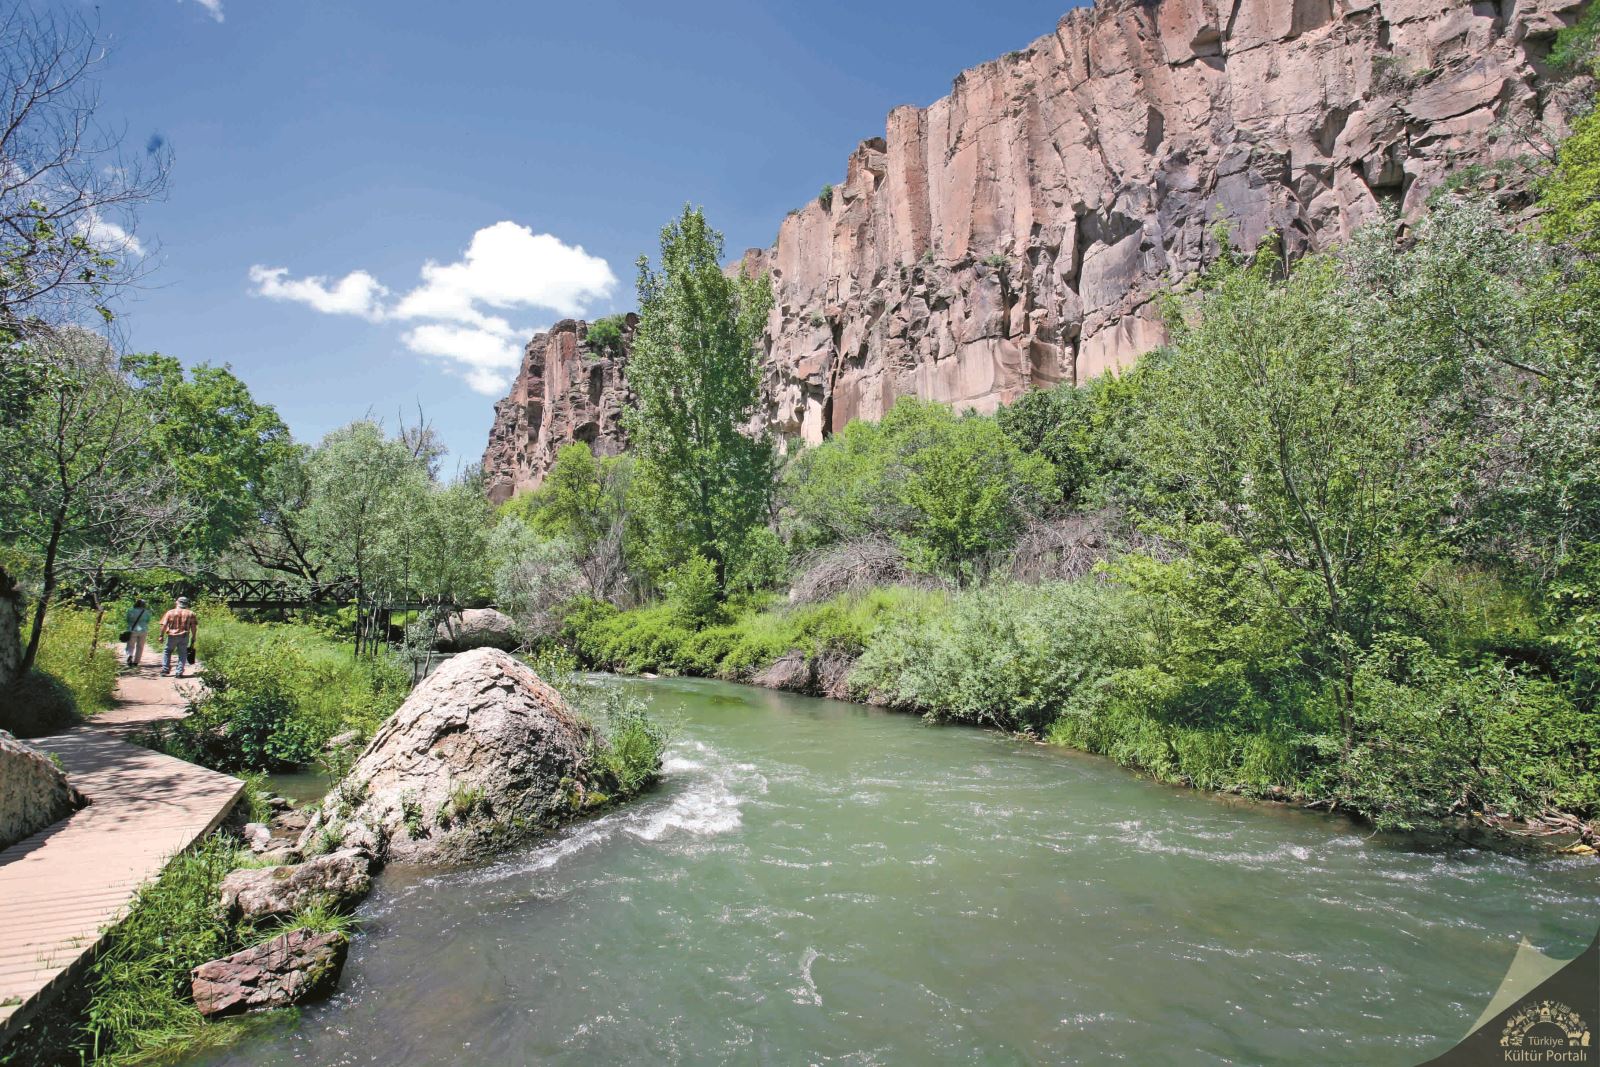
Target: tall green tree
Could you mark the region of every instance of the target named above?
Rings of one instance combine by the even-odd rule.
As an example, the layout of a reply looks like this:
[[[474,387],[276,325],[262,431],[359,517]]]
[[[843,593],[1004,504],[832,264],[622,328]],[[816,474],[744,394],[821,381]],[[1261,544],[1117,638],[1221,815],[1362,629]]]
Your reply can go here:
[[[157,416],[150,448],[196,505],[195,523],[185,541],[189,552],[202,565],[211,562],[261,521],[265,505],[264,488],[269,472],[289,448],[289,431],[273,407],[255,402],[247,386],[227,367],[197,366],[186,375],[179,360],[157,354],[133,356],[127,366]]]
[[[627,375],[638,401],[625,422],[637,461],[635,506],[646,536],[647,564],[657,575],[698,555],[713,563],[719,589],[726,589],[731,568],[746,541],[769,517],[775,458],[772,441],[748,428],[759,403],[758,341],[772,301],[769,277],[727,274],[722,270],[723,237],[709,226],[701,210],[686,206],[681,216],[662,230],[659,271],[643,256],[639,259],[638,290],[641,311]]]
[[[1336,258],[1305,259],[1288,272],[1268,242],[1248,264],[1230,255],[1207,273],[1194,317],[1172,316],[1173,342],[1151,383],[1153,404],[1143,441],[1144,462],[1166,492],[1157,498],[1166,535],[1195,549],[1215,544],[1219,532],[1243,548],[1238,558],[1275,610],[1297,627],[1308,666],[1331,685],[1348,740],[1357,657],[1412,590],[1419,573],[1445,549],[1438,532],[1469,466],[1461,437],[1422,418],[1433,397],[1419,386],[1420,369],[1357,330],[1349,308],[1356,294]]]

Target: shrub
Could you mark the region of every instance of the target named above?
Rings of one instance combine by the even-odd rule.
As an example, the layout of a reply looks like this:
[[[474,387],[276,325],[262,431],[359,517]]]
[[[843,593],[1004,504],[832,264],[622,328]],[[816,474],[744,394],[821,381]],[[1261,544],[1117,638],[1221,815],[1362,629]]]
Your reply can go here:
[[[308,626],[241,623],[223,609],[211,607],[202,614],[203,676],[207,685],[191,705],[188,718],[163,726],[140,738],[145,743],[179,757],[221,770],[277,770],[315,761],[329,737],[352,728],[367,737],[402,703],[410,688],[410,674],[402,664],[389,658],[357,659],[350,645],[329,641]]]
[[[664,751],[670,739],[670,730],[649,715],[642,700],[627,695],[616,686],[607,686],[599,700],[599,713],[596,723],[603,738],[594,756],[604,771],[613,798],[632,796],[653,783],[659,776]]]
[[[590,324],[587,330],[586,339],[591,349],[598,354],[610,356],[619,356],[623,349],[623,329],[625,322],[625,315],[613,315],[601,318]]]
[[[667,594],[667,604],[675,622],[686,628],[697,629],[718,620],[721,615],[721,606],[715,565],[703,556],[696,553],[668,571],[664,583]]]
[[[1042,731],[1076,704],[1094,704],[1110,673],[1126,659],[1132,642],[1125,593],[1087,581],[1036,586],[1000,585],[965,591],[940,608],[896,617],[868,641],[850,680],[853,687],[893,706],[924,712],[931,717],[1011,729]]]
[[[0,727],[24,738],[44,736],[65,729],[79,720],[77,701],[71,689],[55,676],[35,668],[0,691]]]
[[[1048,459],[1024,452],[991,418],[958,415],[947,406],[906,397],[898,401],[879,423],[853,422],[822,444],[801,454],[785,471],[783,496],[788,529],[793,547],[810,550],[845,540],[882,535],[892,537],[913,567],[951,577],[972,578],[975,560],[1008,544],[1029,518],[1043,513],[1054,493],[1055,476]]]
[[[825,211],[830,209],[834,193],[834,186],[830,183],[826,183],[822,187],[818,197],[819,202]]]

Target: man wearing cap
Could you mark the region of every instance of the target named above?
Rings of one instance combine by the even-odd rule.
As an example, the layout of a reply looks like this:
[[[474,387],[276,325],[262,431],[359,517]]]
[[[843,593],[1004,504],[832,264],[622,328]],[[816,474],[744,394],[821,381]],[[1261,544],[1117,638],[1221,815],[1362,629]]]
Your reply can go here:
[[[176,677],[184,677],[187,663],[188,648],[197,633],[198,623],[195,613],[189,609],[189,600],[185,597],[179,597],[174,608],[165,613],[160,623],[160,634],[164,639],[161,675],[166,676],[171,672],[171,661],[175,655],[177,663]]]

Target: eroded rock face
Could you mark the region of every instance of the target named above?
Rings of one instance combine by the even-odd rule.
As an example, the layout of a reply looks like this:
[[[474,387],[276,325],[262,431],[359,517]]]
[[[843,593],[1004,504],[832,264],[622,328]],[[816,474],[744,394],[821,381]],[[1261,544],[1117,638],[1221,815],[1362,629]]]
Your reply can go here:
[[[1389,204],[1409,216],[1456,169],[1529,151],[1515,136],[1489,137],[1492,127],[1563,123],[1534,87],[1551,36],[1576,13],[1574,0],[1471,4],[1455,0],[1164,0],[1104,0],[1063,18],[1052,35],[957,77],[950,95],[928,107],[892,111],[885,136],[861,143],[827,206],[814,201],[782,223],[775,248],[750,258],[772,270],[776,303],[768,324],[765,388],[770,428],[814,443],[854,418],[878,418],[899,396],[911,394],[987,412],[1031,387],[1081,381],[1125,364],[1165,339],[1153,299],[1166,282],[1193,273],[1216,249],[1207,227],[1220,214],[1247,248],[1275,228],[1293,252],[1338,243]]]
[[[475,648],[490,647],[512,652],[521,645],[515,621],[504,613],[492,608],[466,609],[452,615],[438,626],[435,636],[435,647],[447,651],[467,651]]]
[[[826,206],[814,200],[782,222],[773,248],[746,253],[743,267],[771,270],[775,299],[764,342],[764,423],[778,435],[814,443],[856,418],[876,419],[904,394],[988,412],[1032,387],[1082,381],[1127,363],[1166,339],[1153,299],[1163,286],[1196,271],[1216,250],[1209,226],[1219,215],[1231,221],[1236,240],[1251,248],[1268,230],[1279,230],[1292,253],[1339,243],[1387,205],[1412,217],[1447,176],[1469,165],[1516,157],[1532,150],[1517,130],[1564,130],[1564,114],[1537,85],[1553,34],[1574,19],[1580,0],[1236,0],[1103,0],[1064,17],[1051,35],[957,76],[950,95],[925,108],[901,107],[889,114],[886,132],[859,145]],[[550,412],[578,379],[570,363],[532,353],[568,349],[537,338],[511,398],[502,403],[485,468],[499,471],[496,493],[537,483],[572,420],[568,415],[539,423],[538,448],[507,447],[502,440],[534,437],[503,430],[534,397]],[[622,445],[603,420],[586,421],[598,449],[612,453]]]
[[[0,730],[0,849],[4,849],[64,818],[84,803],[83,798],[68,783],[64,774],[44,753],[21,741],[5,730]]]
[[[335,988],[348,953],[349,937],[339,931],[317,934],[302,928],[220,960],[210,961],[191,971],[191,993],[200,1013],[213,1018],[251,1011],[286,1007],[326,995]]]
[[[335,910],[347,910],[367,894],[371,889],[370,860],[366,854],[352,848],[314,857],[302,863],[236,870],[225,876],[221,885],[222,902],[229,915],[237,919],[255,920],[289,915],[302,909],[319,905]]]
[[[547,332],[537,335],[526,345],[524,359],[509,396],[495,405],[495,418],[482,464],[491,501],[499,504],[516,493],[538,487],[560,447],[580,440],[589,443],[597,455],[615,455],[623,448],[622,414],[634,400],[624,378],[627,355],[637,317],[629,314],[625,320],[621,344],[613,351],[589,342],[589,323],[573,320],[560,321]]]
[[[590,770],[593,729],[526,665],[498,649],[477,649],[452,658],[427,678],[380,728],[340,786],[330,793],[301,836],[300,847],[310,854],[323,842],[363,850],[379,860],[428,863],[461,859],[507,838],[553,825],[582,803]]]

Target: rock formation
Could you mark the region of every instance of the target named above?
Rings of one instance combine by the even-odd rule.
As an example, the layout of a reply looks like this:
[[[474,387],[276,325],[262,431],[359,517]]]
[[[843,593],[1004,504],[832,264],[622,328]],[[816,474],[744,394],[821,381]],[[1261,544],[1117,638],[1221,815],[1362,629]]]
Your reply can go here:
[[[83,798],[68,783],[64,774],[44,753],[21,741],[5,730],[0,730],[0,850],[58,822],[84,803]]]
[[[495,405],[495,419],[482,463],[490,499],[497,504],[524,490],[537,487],[561,446],[577,441],[588,442],[599,455],[614,455],[623,448],[622,414],[633,401],[624,376],[628,348],[638,316],[628,315],[622,324],[621,339],[609,348],[589,341],[590,323],[566,319],[529,341],[510,395]]]
[[[452,658],[427,678],[380,728],[338,789],[329,794],[300,837],[301,851],[314,852],[319,842],[360,849],[380,861],[439,862],[468,856],[506,838],[550,826],[583,804],[595,740],[592,728],[528,667],[499,649],[477,649]]]
[[[444,651],[466,651],[477,648],[490,647],[512,652],[522,644],[515,621],[500,611],[490,608],[469,608],[453,614],[437,627],[435,635],[435,647]]]
[[[222,905],[232,918],[254,920],[286,916],[303,909],[320,906],[333,910],[347,910],[365,896],[371,889],[370,862],[366,855],[353,848],[317,856],[302,863],[235,870],[226,875],[221,885]]]
[[[1340,242],[1387,205],[1413,216],[1431,191],[1456,169],[1529,151],[1511,131],[1547,118],[1535,84],[1539,63],[1574,0],[1475,3],[1446,0],[1106,0],[1062,18],[1054,34],[957,77],[951,95],[925,108],[901,107],[890,114],[886,136],[861,143],[827,206],[816,200],[784,221],[774,250],[750,258],[771,268],[776,302],[768,327],[765,389],[771,428],[813,442],[857,417],[874,418],[907,393],[987,412],[1034,386],[1077,381],[1122,366],[1164,340],[1153,298],[1166,283],[1195,271],[1216,248],[1207,229],[1220,216],[1247,248],[1275,228],[1293,252]]]
[[[1233,0],[1103,0],[1063,17],[1051,35],[957,76],[950,95],[924,108],[905,106],[890,113],[885,135],[861,142],[826,203],[816,199],[782,221],[774,247],[745,254],[744,267],[771,271],[775,298],[764,341],[764,421],[778,436],[815,442],[855,418],[877,418],[900,396],[913,395],[987,412],[1032,387],[1077,382],[1125,364],[1165,339],[1153,299],[1164,286],[1193,272],[1216,250],[1211,224],[1225,218],[1245,247],[1276,229],[1292,253],[1336,244],[1387,207],[1412,217],[1447,176],[1472,164],[1515,158],[1565,121],[1538,83],[1552,36],[1574,18],[1581,0]],[[621,446],[602,421],[586,420],[581,438],[564,418],[537,421],[538,447],[521,448],[511,409],[500,413],[491,447],[500,487],[535,485],[564,432],[611,453]],[[501,409],[571,390],[572,371],[550,380],[548,356],[531,372],[536,338],[523,376]]]
[[[226,958],[205,963],[191,972],[191,991],[195,1006],[210,1019],[256,1010],[280,1008],[305,1002],[333,991],[349,951],[349,935],[336,931],[319,934],[298,928],[258,946],[248,948]]]

